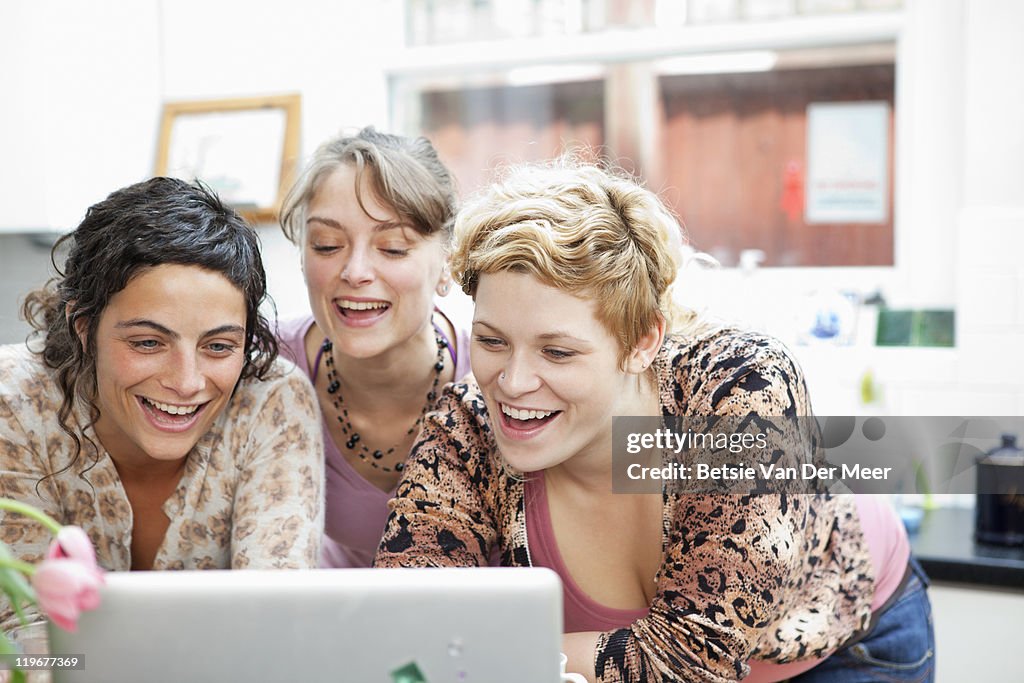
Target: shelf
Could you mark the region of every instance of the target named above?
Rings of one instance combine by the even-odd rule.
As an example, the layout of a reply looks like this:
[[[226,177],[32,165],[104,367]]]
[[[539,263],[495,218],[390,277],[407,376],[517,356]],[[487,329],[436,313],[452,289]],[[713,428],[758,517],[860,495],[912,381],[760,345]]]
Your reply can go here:
[[[840,15],[789,18],[771,21],[753,21],[738,23],[625,30],[621,29],[584,34],[473,42],[407,48],[385,65],[385,72],[392,76],[412,76],[445,73],[462,73],[532,65],[586,62],[642,61],[673,55],[760,49],[789,49],[896,41],[902,28],[904,14],[898,12],[864,12]]]

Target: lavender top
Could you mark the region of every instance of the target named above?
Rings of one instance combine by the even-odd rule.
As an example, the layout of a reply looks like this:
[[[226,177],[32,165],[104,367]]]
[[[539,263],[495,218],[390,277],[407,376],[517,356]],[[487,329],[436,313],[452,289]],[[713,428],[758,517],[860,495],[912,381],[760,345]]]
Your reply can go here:
[[[345,459],[331,438],[325,422],[322,427],[326,470],[326,505],[325,530],[320,563],[322,567],[369,567],[379,544],[388,514],[387,504],[395,491],[382,491],[362,477]],[[282,355],[292,361],[312,380],[315,376],[315,369],[310,368],[305,352],[304,341],[305,335],[314,323],[312,316],[281,322],[278,332]],[[437,312],[448,320],[455,331],[456,338],[448,342],[455,368],[455,381],[459,380],[469,373],[470,321],[460,320],[437,307]]]

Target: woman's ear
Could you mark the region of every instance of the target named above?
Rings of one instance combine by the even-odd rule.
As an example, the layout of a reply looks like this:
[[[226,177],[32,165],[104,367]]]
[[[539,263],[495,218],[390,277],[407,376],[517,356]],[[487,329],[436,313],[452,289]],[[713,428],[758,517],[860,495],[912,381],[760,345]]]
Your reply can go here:
[[[445,296],[450,292],[452,284],[452,278],[449,266],[446,260],[436,287],[435,290],[439,296]]]
[[[74,333],[78,338],[82,348],[85,349],[87,346],[86,340],[88,327],[88,321],[84,316],[73,320],[72,316],[75,306],[75,301],[69,301],[65,306],[65,315],[70,331]]]
[[[636,374],[641,374],[650,367],[663,343],[666,331],[666,321],[663,316],[659,316],[657,322],[643,335],[638,339],[637,344],[627,359],[627,371]]]
[[[308,232],[308,227],[304,225],[301,230],[298,236],[298,240],[296,246],[299,254],[300,264],[300,269],[303,275],[304,281],[306,277],[306,251]]]

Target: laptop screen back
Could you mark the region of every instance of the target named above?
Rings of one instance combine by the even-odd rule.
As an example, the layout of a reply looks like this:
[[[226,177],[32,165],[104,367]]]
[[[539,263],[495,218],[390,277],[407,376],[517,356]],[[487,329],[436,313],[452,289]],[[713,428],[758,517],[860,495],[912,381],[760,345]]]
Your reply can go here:
[[[53,671],[54,683],[220,681],[277,681],[383,683],[557,683],[562,624],[561,585],[555,573],[541,569],[482,568],[478,569],[353,569],[301,571],[206,571],[109,573],[99,609],[82,614],[76,634],[50,626],[51,654],[84,656],[84,670]]]

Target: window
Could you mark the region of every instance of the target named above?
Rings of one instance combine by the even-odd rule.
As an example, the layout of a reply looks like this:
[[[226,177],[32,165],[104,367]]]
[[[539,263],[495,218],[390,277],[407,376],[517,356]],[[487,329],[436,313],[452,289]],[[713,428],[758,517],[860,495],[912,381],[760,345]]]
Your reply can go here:
[[[767,266],[880,266],[893,264],[893,194],[891,181],[885,189],[885,221],[808,223],[804,209],[808,163],[807,109],[811,103],[872,101],[888,103],[886,164],[888,181],[893,178],[894,65],[886,64],[732,74],[664,76],[659,79],[664,111],[664,195],[682,219],[692,244],[727,265],[737,265],[742,249],[763,250]]]
[[[454,172],[464,196],[490,180],[493,169],[509,163],[547,159],[569,150],[604,156],[644,178],[679,214],[695,247],[716,257],[724,266],[736,265],[743,250],[761,250],[766,266],[892,266],[894,253],[895,43],[899,28],[899,0],[819,0],[670,2],[659,0],[629,3],[624,0],[522,0],[508,3],[529,10],[517,26],[495,19],[503,3],[468,0],[410,0],[410,41],[419,45],[391,72],[393,127],[429,137]],[[869,101],[885,107],[883,142],[871,152],[879,165],[879,218],[809,222],[804,211],[808,173],[808,111],[812,104]],[[462,10],[462,23],[451,19]]]

